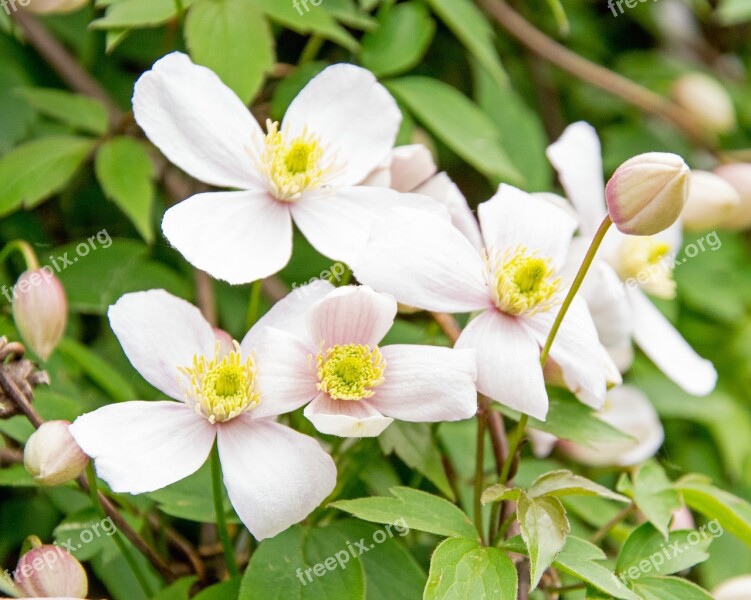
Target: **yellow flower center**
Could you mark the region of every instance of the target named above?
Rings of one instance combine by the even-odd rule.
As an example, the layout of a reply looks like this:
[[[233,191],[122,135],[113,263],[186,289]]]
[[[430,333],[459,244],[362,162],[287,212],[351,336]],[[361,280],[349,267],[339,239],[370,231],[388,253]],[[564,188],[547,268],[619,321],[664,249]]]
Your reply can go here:
[[[316,361],[319,382],[317,386],[319,390],[328,393],[331,398],[341,400],[358,400],[371,397],[376,393],[372,390],[384,381],[383,375],[386,365],[378,348],[370,349],[369,345],[349,344],[347,345],[336,345],[318,354]]]
[[[496,306],[502,311],[515,316],[547,310],[557,303],[557,293],[560,287],[561,278],[556,278],[551,258],[538,256],[537,252],[531,252],[523,245],[515,248],[510,248],[503,252],[496,251],[486,256],[490,277],[490,285]]]
[[[268,120],[265,147],[261,157],[261,168],[270,182],[274,196],[279,200],[288,201],[297,200],[303,192],[320,186],[325,177],[331,170],[330,165],[323,163],[324,149],[316,136],[305,131],[299,136],[289,141],[279,129],[279,123]]]
[[[235,350],[222,357],[220,355],[220,346],[218,341],[213,356],[210,360],[203,356],[194,355],[192,366],[179,368],[180,372],[187,376],[190,382],[187,392],[188,401],[193,403],[196,411],[212,423],[227,421],[258,405],[260,401],[260,394],[256,385],[256,367],[252,356],[242,359],[239,345],[235,340],[234,344]]]
[[[674,297],[676,285],[673,276],[674,262],[670,258],[669,254],[671,249],[669,244],[652,236],[628,236],[620,247],[616,269],[622,280],[634,282],[642,287],[646,292],[658,297],[670,299]]]

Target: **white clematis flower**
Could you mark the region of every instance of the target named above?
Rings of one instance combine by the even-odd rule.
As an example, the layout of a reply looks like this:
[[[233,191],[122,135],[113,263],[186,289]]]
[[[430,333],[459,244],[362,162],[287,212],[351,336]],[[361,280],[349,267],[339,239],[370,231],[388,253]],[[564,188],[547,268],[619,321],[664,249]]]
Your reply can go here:
[[[478,207],[484,249],[480,251],[455,227],[430,215],[407,209],[394,209],[373,228],[366,250],[353,268],[358,280],[393,295],[400,302],[428,310],[460,313],[479,311],[460,335],[456,348],[476,348],[478,361],[477,390],[501,403],[540,419],[546,418],[548,402],[540,360],[540,348],[544,343],[566,292],[559,275],[576,225],[575,220],[548,202],[503,184],[496,195]],[[605,397],[608,357],[598,340],[596,330],[583,300],[575,298],[550,351],[550,359],[560,366],[566,384],[584,402],[596,408],[601,407]]]
[[[419,422],[453,421],[470,418],[477,410],[475,381],[477,370],[474,351],[415,345],[378,346],[393,324],[397,308],[395,298],[386,294],[380,294],[365,286],[345,286],[332,291],[307,311],[295,329],[281,330],[270,326],[264,330],[259,351],[273,363],[274,387],[265,385],[264,393],[294,408],[307,404],[304,413],[320,432],[345,437],[370,437],[379,435],[395,419]]]
[[[582,287],[582,294],[588,303],[602,341],[621,370],[627,370],[632,360],[631,342],[632,338],[647,356],[671,379],[687,392],[696,395],[707,395],[714,387],[718,376],[711,362],[698,356],[682,337],[648,298],[646,293],[662,298],[672,298],[675,292],[675,283],[672,277],[673,259],[681,244],[680,222],[653,236],[628,236],[612,228],[608,231],[594,264]],[[599,225],[606,215],[605,192],[600,144],[596,131],[587,123],[579,122],[569,126],[559,140],[548,148],[548,157],[558,172],[562,184],[580,219],[580,237],[574,242],[568,274],[573,275]]]
[[[292,249],[292,220],[317,250],[332,259],[350,262],[362,248],[372,220],[386,208],[406,204],[440,210],[430,198],[357,185],[389,155],[402,118],[395,101],[368,70],[344,63],[329,67],[309,82],[289,107],[281,124],[268,122],[265,134],[244,104],[211,70],[194,64],[185,54],[173,53],[162,58],[136,82],[133,99],[134,115],[139,126],[170,161],[197,179],[214,186],[240,191],[200,193],[167,210],[162,225],[165,236],[194,266],[233,284],[247,283],[275,273],[288,263]]]
[[[266,314],[230,352],[223,351],[220,340],[196,307],[161,290],[127,294],[109,309],[110,323],[130,361],[146,380],[175,401],[134,401],[109,405],[79,417],[68,429],[85,453],[94,459],[97,473],[116,492],[136,494],[157,490],[191,475],[204,464],[216,439],[228,495],[240,518],[257,540],[271,537],[306,517],[335,487],[336,465],[316,441],[274,421],[274,417],[286,411],[286,405],[266,398],[265,387],[279,387],[273,380],[273,363],[255,351],[260,333],[265,326],[293,326],[302,311],[328,288],[320,286],[306,294],[292,293]]]

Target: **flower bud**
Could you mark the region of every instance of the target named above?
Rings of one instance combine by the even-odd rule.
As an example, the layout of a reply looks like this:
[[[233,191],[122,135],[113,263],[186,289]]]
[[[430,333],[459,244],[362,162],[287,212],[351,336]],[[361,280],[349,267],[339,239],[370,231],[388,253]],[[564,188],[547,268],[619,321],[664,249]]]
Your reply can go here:
[[[72,12],[86,5],[89,0],[30,0],[24,9],[38,14],[64,13]]]
[[[63,484],[79,476],[84,470],[88,462],[88,458],[83,452],[69,432],[68,427],[71,423],[61,420],[44,422],[35,433],[31,435],[26,444],[24,452],[24,464],[26,469],[40,485],[46,485],[51,486]]]
[[[740,196],[732,185],[719,176],[709,172],[695,170],[691,172],[689,193],[682,217],[684,229],[691,231],[702,231],[720,227],[727,218],[741,202]]]
[[[615,172],[606,187],[606,200],[610,217],[615,225],[623,233],[642,236],[655,234],[666,229],[678,219],[684,207],[688,193],[690,170],[682,158],[674,154],[653,152],[636,156],[623,163]]]
[[[736,128],[736,115],[732,101],[728,93],[720,83],[710,76],[700,73],[690,73],[677,80],[673,86],[672,95],[675,102],[692,115],[697,122],[708,131],[719,133],[728,133]]]
[[[740,202],[727,216],[721,225],[728,229],[739,230],[743,230],[751,227],[751,163],[735,163],[720,166],[715,169],[714,173],[722,178],[733,186],[740,196]]]
[[[80,562],[64,549],[53,545],[42,545],[29,551],[20,558],[15,571],[15,582],[22,593],[32,598],[85,598],[88,591],[88,581],[86,573]]]
[[[44,268],[23,272],[14,289],[13,312],[14,321],[25,343],[43,360],[47,360],[59,342],[65,330],[67,319],[67,301],[62,285],[49,266]]]

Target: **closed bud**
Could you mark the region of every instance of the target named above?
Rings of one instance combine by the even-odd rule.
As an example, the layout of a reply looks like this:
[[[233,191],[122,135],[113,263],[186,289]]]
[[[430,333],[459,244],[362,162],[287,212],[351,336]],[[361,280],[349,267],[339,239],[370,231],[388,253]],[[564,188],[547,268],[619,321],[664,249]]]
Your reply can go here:
[[[39,14],[43,14],[66,13],[75,11],[88,4],[89,0],[30,0],[25,7],[25,10]]]
[[[744,230],[751,227],[751,163],[736,163],[719,166],[713,172],[718,175],[733,186],[738,193],[740,198],[739,204],[727,215],[722,224],[724,228],[736,230]]]
[[[739,206],[741,201],[740,196],[733,186],[721,177],[710,172],[695,170],[691,172],[689,193],[682,217],[683,227],[689,231],[699,231],[719,228],[732,212]]]
[[[19,332],[27,346],[43,360],[47,360],[59,342],[65,330],[67,319],[67,301],[62,285],[49,267],[23,272],[14,289],[13,312],[14,320]]]
[[[720,83],[710,76],[700,73],[690,73],[677,80],[673,86],[672,95],[675,102],[692,115],[697,122],[706,130],[717,133],[727,133],[734,130],[736,126],[736,115],[732,101],[728,93]]]
[[[71,423],[61,420],[44,422],[35,433],[31,435],[26,444],[24,452],[24,466],[38,484],[50,486],[60,485],[78,477],[84,470],[88,462],[88,458],[83,452],[69,432],[68,427]]]
[[[655,234],[666,229],[678,219],[685,205],[688,192],[690,171],[683,159],[675,154],[654,152],[638,155],[623,163],[616,171],[606,186],[606,200],[610,217],[613,222],[620,231],[627,234],[643,236]]]
[[[85,598],[88,591],[88,581],[86,573],[81,564],[67,551],[57,546],[51,545],[42,545],[31,550],[21,557],[15,570],[15,582],[21,592],[31,598]]]

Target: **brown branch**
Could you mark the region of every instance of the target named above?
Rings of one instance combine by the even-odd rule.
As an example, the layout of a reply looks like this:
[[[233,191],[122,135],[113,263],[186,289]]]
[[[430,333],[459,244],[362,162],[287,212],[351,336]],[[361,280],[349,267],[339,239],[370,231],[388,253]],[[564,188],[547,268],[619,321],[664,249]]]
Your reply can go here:
[[[451,314],[438,312],[431,312],[431,314],[442,330],[453,344],[455,344],[461,334],[462,330],[456,320]]]
[[[163,530],[169,543],[182,552],[192,566],[200,581],[205,582],[207,576],[205,567],[196,549],[189,540],[188,540],[173,528],[162,523],[156,515],[150,514],[148,517],[150,524],[157,529],[161,527]]]

